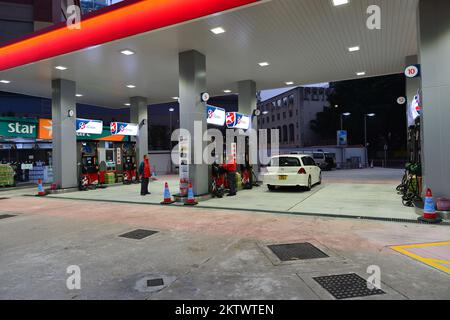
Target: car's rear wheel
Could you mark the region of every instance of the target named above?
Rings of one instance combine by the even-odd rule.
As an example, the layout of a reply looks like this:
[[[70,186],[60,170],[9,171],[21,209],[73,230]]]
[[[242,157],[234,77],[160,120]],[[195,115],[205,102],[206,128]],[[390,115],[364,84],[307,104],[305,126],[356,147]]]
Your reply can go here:
[[[275,186],[271,185],[267,185],[269,191],[273,191],[277,188]]]
[[[308,185],[306,189],[308,190],[306,191],[311,191],[312,187],[312,183],[311,176],[309,176],[308,179]]]

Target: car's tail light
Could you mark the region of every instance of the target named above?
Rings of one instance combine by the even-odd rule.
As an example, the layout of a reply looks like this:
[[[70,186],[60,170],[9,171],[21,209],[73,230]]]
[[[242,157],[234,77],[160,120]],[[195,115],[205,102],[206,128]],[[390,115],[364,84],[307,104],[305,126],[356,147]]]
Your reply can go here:
[[[298,172],[298,174],[306,174],[306,170],[303,168],[301,168]]]

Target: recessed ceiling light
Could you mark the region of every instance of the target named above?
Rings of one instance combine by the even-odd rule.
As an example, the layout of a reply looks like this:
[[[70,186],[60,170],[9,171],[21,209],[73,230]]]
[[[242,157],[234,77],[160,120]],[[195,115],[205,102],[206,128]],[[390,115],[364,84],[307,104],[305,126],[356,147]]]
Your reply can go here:
[[[338,6],[342,5],[350,3],[349,2],[349,0],[332,0],[334,6]]]
[[[291,81],[288,82],[286,82],[286,85],[292,85],[295,83]]]
[[[350,47],[348,48],[349,52],[353,52],[361,50],[360,49],[360,47],[358,46],[353,46],[355,47]]]
[[[218,28],[214,28],[210,30],[213,33],[217,35],[220,34],[227,32],[221,27],[216,27]]]
[[[129,103],[124,103],[125,106],[131,106],[131,104]]]
[[[67,70],[67,67],[61,66],[56,66],[55,69],[63,71],[63,70]]]
[[[224,93],[230,93],[233,91],[226,89],[228,90],[223,90]]]
[[[81,94],[76,94],[76,97],[83,97],[83,95]]]
[[[0,83],[8,84],[12,81],[7,80],[0,80]]]
[[[132,84],[128,85],[125,87],[132,89],[137,87],[134,85],[130,85]]]
[[[123,50],[122,49],[121,53],[128,56],[131,55],[135,54],[135,52],[131,50],[127,49]]]
[[[178,97],[172,97],[173,100],[178,100],[180,98]]]
[[[262,67],[265,67],[270,65],[270,63],[266,62],[261,62],[258,64]]]
[[[358,76],[362,76],[366,75],[366,72],[357,72],[356,75]]]

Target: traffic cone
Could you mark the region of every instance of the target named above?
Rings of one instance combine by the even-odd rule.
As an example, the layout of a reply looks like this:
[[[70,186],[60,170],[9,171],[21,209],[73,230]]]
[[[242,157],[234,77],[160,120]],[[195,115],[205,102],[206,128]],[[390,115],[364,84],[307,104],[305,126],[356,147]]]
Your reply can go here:
[[[46,193],[43,187],[42,179],[38,179],[38,192],[37,196],[45,196],[46,194]]]
[[[192,183],[189,183],[188,193],[188,197],[184,204],[187,205],[193,206],[198,204],[199,203],[195,200],[192,185]]]
[[[160,203],[163,205],[167,205],[172,204],[176,201],[173,201],[172,199],[168,185],[167,181],[165,184],[164,191],[164,200]]]
[[[431,189],[429,188],[428,187],[426,194],[424,205],[424,208],[423,217],[419,217],[418,220],[423,222],[432,223],[439,223],[443,220],[437,215],[436,208]]]

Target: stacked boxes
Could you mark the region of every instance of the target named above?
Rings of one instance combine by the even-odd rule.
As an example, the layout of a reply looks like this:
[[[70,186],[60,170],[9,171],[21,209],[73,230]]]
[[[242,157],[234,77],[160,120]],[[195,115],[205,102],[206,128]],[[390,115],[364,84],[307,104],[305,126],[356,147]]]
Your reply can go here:
[[[105,184],[115,184],[115,173],[113,172],[107,172],[105,176]]]
[[[30,169],[29,172],[29,182],[36,184],[38,183],[38,180],[43,180],[44,176],[44,167],[40,164],[36,164],[38,165],[33,166],[33,169]]]
[[[0,164],[0,186],[13,186],[14,184],[14,171],[10,165],[4,164]]]
[[[44,177],[43,182],[47,184],[53,183],[53,170],[51,166],[45,166],[44,169]]]

